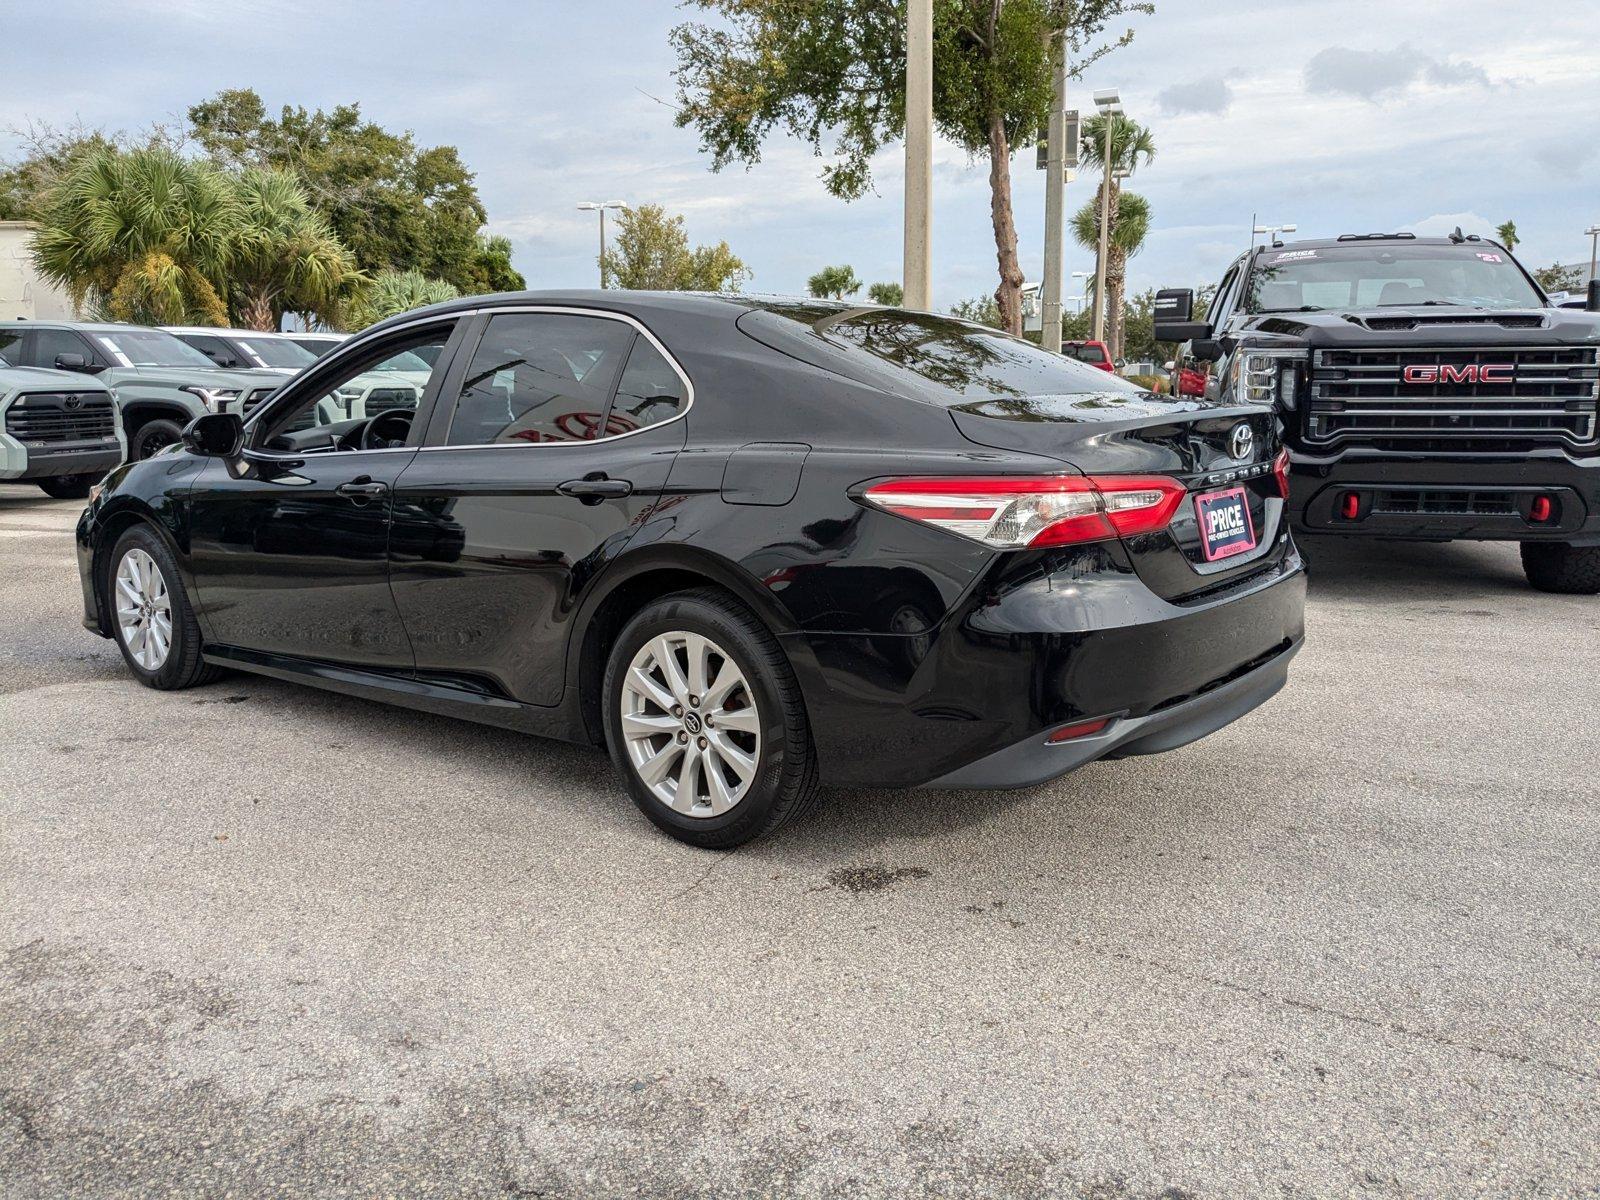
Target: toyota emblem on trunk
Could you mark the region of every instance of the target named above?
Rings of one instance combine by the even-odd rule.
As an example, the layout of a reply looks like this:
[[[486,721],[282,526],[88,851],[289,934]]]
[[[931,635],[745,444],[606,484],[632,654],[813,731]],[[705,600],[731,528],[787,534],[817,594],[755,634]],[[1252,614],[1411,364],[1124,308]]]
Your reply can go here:
[[[1229,450],[1232,457],[1240,461],[1247,461],[1251,458],[1254,447],[1254,436],[1253,431],[1248,424],[1240,423],[1234,427],[1230,435],[1229,444]]]

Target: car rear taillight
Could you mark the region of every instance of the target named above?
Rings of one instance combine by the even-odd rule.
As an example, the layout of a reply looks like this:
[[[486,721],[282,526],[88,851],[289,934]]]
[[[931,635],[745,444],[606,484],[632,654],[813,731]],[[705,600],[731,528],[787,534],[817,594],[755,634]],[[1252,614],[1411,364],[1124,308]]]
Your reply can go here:
[[[1165,476],[1086,476],[905,478],[876,483],[862,494],[874,507],[1001,549],[1068,545],[1165,530],[1187,493],[1183,484]]]
[[[1289,474],[1290,458],[1287,448],[1280,450],[1273,463],[1273,477],[1279,497],[1287,499],[1290,491],[1290,479]]]

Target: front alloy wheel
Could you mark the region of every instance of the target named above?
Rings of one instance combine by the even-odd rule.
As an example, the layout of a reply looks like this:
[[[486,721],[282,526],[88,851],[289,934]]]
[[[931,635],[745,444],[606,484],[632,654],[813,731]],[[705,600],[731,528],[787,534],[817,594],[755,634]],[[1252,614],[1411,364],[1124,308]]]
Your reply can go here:
[[[171,647],[173,630],[171,597],[163,574],[151,556],[143,549],[134,546],[125,553],[117,569],[115,592],[116,611],[120,636],[131,657],[146,671],[157,672],[164,665]]]
[[[697,818],[721,816],[743,800],[755,778],[760,749],[760,718],[753,693],[744,675],[726,651],[705,635],[674,629],[651,640],[633,657],[623,681],[620,718],[629,760],[652,795],[679,814]]]
[[[667,595],[647,605],[626,623],[611,646],[601,694],[606,743],[636,805],[655,825],[679,840],[701,847],[727,849],[765,835],[814,804],[817,792],[817,762],[799,686],[786,656],[770,630],[743,604],[727,593],[708,589]]]

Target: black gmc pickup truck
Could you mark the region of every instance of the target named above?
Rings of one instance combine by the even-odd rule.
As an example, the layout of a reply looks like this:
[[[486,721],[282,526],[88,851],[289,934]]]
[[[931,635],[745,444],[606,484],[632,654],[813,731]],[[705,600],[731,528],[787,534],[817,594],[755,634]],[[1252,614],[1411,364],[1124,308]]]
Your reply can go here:
[[[1207,392],[1242,402],[1273,401],[1278,408],[1292,462],[1291,518],[1297,531],[1420,540],[1487,539],[1519,541],[1528,582],[1541,591],[1600,593],[1600,313],[1553,307],[1532,278],[1503,246],[1458,232],[1442,239],[1399,234],[1363,234],[1256,247],[1233,262],[1222,279],[1205,322],[1192,321],[1194,292],[1166,289],[1157,295],[1156,339],[1185,343],[1188,357],[1212,364]]]

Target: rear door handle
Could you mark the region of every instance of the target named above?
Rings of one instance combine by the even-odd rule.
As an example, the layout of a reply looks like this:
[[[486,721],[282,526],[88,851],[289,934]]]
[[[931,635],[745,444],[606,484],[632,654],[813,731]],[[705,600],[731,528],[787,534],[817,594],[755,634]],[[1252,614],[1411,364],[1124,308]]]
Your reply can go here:
[[[604,499],[622,498],[630,495],[633,489],[630,480],[610,479],[599,473],[581,479],[565,481],[555,488],[560,494],[577,498],[586,503],[594,504]]]
[[[337,486],[336,491],[338,495],[354,498],[372,498],[380,496],[387,492],[389,486],[380,482],[375,482],[363,477],[353,481],[344,483]]]

